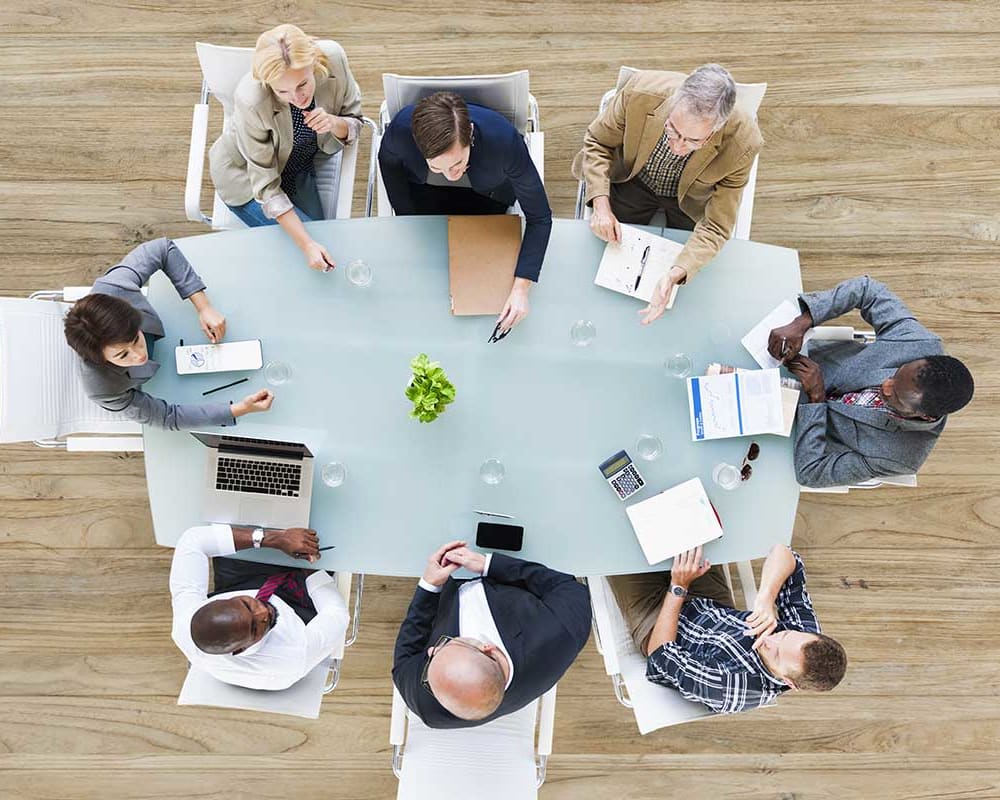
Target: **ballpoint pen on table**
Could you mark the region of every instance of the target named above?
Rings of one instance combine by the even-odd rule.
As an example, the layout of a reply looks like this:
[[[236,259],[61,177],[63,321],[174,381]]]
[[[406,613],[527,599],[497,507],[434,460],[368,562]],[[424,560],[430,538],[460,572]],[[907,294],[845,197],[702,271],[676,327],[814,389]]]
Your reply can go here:
[[[484,511],[485,510],[474,510],[474,514],[475,513],[482,515],[495,517],[509,519],[515,518],[511,515],[509,515],[500,513]]]
[[[637,290],[644,272],[644,270],[650,250],[650,246],[648,244],[644,249],[640,264],[640,270],[633,289],[633,293]]]
[[[206,396],[215,392],[223,390],[248,381],[250,379],[245,377],[227,384],[202,392],[203,396]]]

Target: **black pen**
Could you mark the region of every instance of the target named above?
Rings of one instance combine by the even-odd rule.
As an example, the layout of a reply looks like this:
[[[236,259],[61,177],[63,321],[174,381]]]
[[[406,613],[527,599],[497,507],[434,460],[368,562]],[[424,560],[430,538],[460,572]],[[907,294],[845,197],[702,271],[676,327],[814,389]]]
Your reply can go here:
[[[202,395],[205,396],[237,385],[248,381],[249,379],[245,377],[227,384],[202,392]]]
[[[633,293],[637,290],[643,274],[650,250],[650,246],[648,244],[644,250],[641,260],[640,267],[640,271],[634,286]]]
[[[328,547],[323,547],[317,549],[320,551],[324,551],[332,549],[335,549],[335,546],[326,546]]]

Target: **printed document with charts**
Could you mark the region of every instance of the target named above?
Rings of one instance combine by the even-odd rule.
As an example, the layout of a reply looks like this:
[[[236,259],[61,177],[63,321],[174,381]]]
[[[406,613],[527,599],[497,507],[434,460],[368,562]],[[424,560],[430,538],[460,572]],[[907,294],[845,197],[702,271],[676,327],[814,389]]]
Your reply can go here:
[[[626,512],[635,531],[638,541],[649,564],[653,565],[722,536],[723,530],[715,511],[706,494],[701,479],[696,477],[664,491],[648,499],[627,507]]]
[[[771,433],[785,435],[785,417],[783,407],[787,401],[782,394],[778,369],[762,369],[688,378],[687,382],[692,440],[697,441]]]
[[[621,243],[609,242],[606,246],[594,282],[597,285],[650,303],[656,285],[674,264],[677,256],[683,249],[684,245],[626,224],[621,224]],[[667,308],[671,308],[677,293],[678,285],[674,285],[671,295],[668,299]],[[643,264],[643,257],[647,247],[649,251]]]

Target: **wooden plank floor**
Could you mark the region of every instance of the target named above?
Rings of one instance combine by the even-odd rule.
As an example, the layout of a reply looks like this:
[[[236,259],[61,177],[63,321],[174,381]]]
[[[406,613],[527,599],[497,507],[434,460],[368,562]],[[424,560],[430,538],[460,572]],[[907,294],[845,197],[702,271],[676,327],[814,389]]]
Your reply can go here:
[[[597,653],[589,645],[560,685],[554,753],[542,798],[772,798],[776,800],[1000,797],[1000,681],[998,539],[1000,288],[1000,6],[993,0],[604,2],[499,0],[466,3],[433,14],[414,3],[199,0],[6,0],[0,17],[0,295],[88,282],[139,240],[204,232],[184,219],[182,200],[191,111],[201,85],[193,41],[250,46],[260,31],[286,20],[345,45],[371,117],[377,115],[383,71],[456,74],[529,68],[546,134],[546,181],[556,215],[571,216],[576,190],[568,168],[602,92],[614,83],[618,65],[687,69],[714,59],[730,67],[739,81],[770,83],[760,117],[764,135],[753,228],[754,239],[799,248],[808,290],[866,271],[891,284],[977,375],[977,400],[954,419],[920,476],[921,488],[804,497],[794,538],[809,567],[812,594],[826,629],[845,643],[852,661],[846,682],[832,695],[785,697],[777,709],[735,718],[705,720],[640,738],[630,713],[616,704]],[[27,446],[5,446],[0,454],[0,796],[6,800],[101,798],[388,798],[395,794],[387,744],[390,649],[414,582],[369,576],[361,635],[318,722],[175,706],[186,663],[169,640],[168,551],[154,547],[140,455],[61,455]]]

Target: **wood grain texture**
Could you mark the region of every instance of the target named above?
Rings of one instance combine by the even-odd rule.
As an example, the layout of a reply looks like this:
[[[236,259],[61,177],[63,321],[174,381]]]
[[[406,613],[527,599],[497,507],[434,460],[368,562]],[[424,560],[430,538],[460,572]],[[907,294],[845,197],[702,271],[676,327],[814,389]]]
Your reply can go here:
[[[686,798],[786,800],[982,800],[1000,797],[996,752],[1000,734],[1000,650],[990,622],[1000,614],[1000,427],[1000,311],[1000,124],[1000,7],[991,0],[826,1],[644,0],[588,4],[567,0],[474,0],[444,14],[401,2],[89,0],[9,0],[0,10],[0,295],[90,282],[132,246],[150,237],[201,234],[205,227],[185,221],[182,199],[192,110],[200,84],[194,41],[250,46],[263,29],[288,20],[345,45],[369,116],[378,114],[382,72],[456,74],[529,68],[546,136],[546,186],[556,215],[571,216],[577,187],[568,166],[620,64],[684,70],[711,59],[729,66],[739,80],[769,82],[759,119],[764,135],[753,224],[753,239],[799,249],[806,290],[826,288],[844,277],[868,272],[891,285],[954,354],[975,365],[977,400],[952,420],[914,488],[802,496],[793,543],[806,559],[810,590],[826,631],[844,641],[852,662],[844,684],[828,696],[785,696],[777,708],[731,718],[713,718],[639,737],[630,711],[618,705],[591,642],[560,684],[555,739],[543,800]],[[141,455],[69,455],[14,444],[0,448],[0,793],[3,800],[161,800],[280,796],[371,799],[395,796],[388,743],[391,647],[414,582],[368,575],[360,640],[347,652],[341,682],[315,721],[175,705],[187,665],[169,638],[168,551],[154,546]]]

